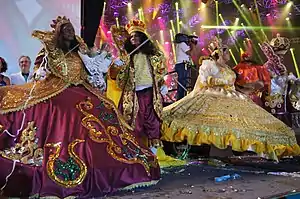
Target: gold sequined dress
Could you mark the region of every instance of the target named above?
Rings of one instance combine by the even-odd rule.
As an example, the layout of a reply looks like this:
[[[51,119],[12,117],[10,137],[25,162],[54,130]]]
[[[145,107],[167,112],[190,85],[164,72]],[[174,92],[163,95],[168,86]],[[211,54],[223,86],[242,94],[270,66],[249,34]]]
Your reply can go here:
[[[157,183],[160,178],[160,169],[156,158],[150,150],[140,146],[137,140],[133,135],[133,130],[125,121],[113,102],[105,97],[99,90],[91,86],[87,79],[88,75],[86,71],[82,60],[77,52],[66,53],[55,47],[53,32],[45,32],[37,31],[32,35],[43,42],[43,48],[36,61],[36,68],[38,72],[44,65],[49,72],[45,79],[19,86],[0,87],[0,184],[4,196],[26,198],[30,197],[45,198],[87,198],[100,197],[119,190],[151,185]],[[77,37],[79,44],[84,45],[83,41]]]
[[[236,91],[234,87],[235,78],[235,74],[228,66],[219,64],[212,60],[204,60],[199,70],[199,75],[194,90],[184,98],[163,109],[163,132],[162,139],[166,141],[175,142],[181,142],[185,140],[191,145],[196,145],[207,144],[216,146],[217,148],[224,149],[231,145],[233,151],[245,151],[250,150],[265,157],[276,160],[283,156],[292,156],[299,155],[300,149],[296,141],[295,133],[285,124],[254,103],[246,96],[241,93]]]

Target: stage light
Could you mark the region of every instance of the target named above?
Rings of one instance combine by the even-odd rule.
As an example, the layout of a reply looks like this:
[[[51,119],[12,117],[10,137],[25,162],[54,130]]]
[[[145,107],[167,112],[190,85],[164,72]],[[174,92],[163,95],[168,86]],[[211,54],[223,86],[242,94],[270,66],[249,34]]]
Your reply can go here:
[[[111,31],[107,31],[107,34],[111,34]]]
[[[165,42],[166,45],[170,44],[168,43],[170,42]]]
[[[219,14],[219,16],[222,16],[222,14]]]
[[[293,5],[293,2],[291,1],[287,3],[287,7],[288,5],[289,7]]]
[[[289,21],[291,19],[288,17],[287,16],[286,21]]]
[[[159,21],[162,17],[158,17]]]
[[[236,18],[236,21],[239,21],[239,18]]]
[[[243,4],[241,5],[242,9],[245,5]]]
[[[130,7],[131,5],[132,7],[132,3],[130,1],[127,5]]]
[[[266,17],[270,16],[270,14],[269,12],[266,16],[268,16]]]
[[[202,48],[202,51],[205,51],[205,48]]]

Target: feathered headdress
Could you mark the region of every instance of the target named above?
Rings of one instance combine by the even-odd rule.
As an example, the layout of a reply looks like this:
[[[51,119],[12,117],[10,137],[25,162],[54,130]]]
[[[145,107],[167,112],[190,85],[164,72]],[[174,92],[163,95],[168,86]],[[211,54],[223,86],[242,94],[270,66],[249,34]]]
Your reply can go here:
[[[220,49],[227,49],[228,47],[228,46],[223,44],[222,41],[223,40],[217,37],[216,36],[210,44],[209,43],[208,49],[210,52],[212,56],[216,54],[223,54],[224,51]]]
[[[61,17],[63,16],[59,16],[54,20],[51,21],[54,23],[50,24],[51,29],[52,28],[53,28],[53,32],[58,31],[56,30],[60,30],[60,27],[65,24],[69,24],[69,23],[71,24],[70,20],[65,16]]]

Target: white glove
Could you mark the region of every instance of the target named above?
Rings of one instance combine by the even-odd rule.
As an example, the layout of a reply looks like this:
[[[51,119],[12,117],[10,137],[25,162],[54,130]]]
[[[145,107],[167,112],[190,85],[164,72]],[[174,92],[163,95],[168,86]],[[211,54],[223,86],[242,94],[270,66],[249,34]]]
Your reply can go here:
[[[164,96],[168,93],[168,87],[165,85],[163,85],[160,89],[161,94]]]
[[[39,68],[37,69],[39,70],[36,70],[32,77],[34,79],[30,80],[33,81],[44,80],[47,76],[48,73],[51,73],[45,69],[46,68],[41,67]]]
[[[118,58],[114,60],[114,64],[118,66],[123,66],[125,63],[119,58]]]

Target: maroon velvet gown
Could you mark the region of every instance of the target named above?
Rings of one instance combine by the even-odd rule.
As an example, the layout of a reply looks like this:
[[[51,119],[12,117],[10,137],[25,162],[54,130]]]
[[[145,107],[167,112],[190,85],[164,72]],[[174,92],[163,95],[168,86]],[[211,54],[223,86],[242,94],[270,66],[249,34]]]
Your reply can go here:
[[[63,79],[61,75],[54,75],[56,70],[52,70],[52,74],[44,80],[19,86],[0,87],[0,184],[4,196],[15,197],[27,197],[31,196],[46,197],[52,196],[62,198],[73,196],[79,198],[85,198],[100,197],[119,190],[154,184],[160,179],[160,170],[156,157],[147,149],[139,145],[136,139],[132,134],[132,129],[127,124],[113,103],[92,87],[84,79],[84,72],[82,63],[77,53],[70,53],[66,58],[66,63],[68,67],[68,79]],[[51,56],[51,50],[49,47],[48,64],[54,63]],[[31,90],[31,99],[28,98]],[[24,112],[26,116],[23,123]]]

